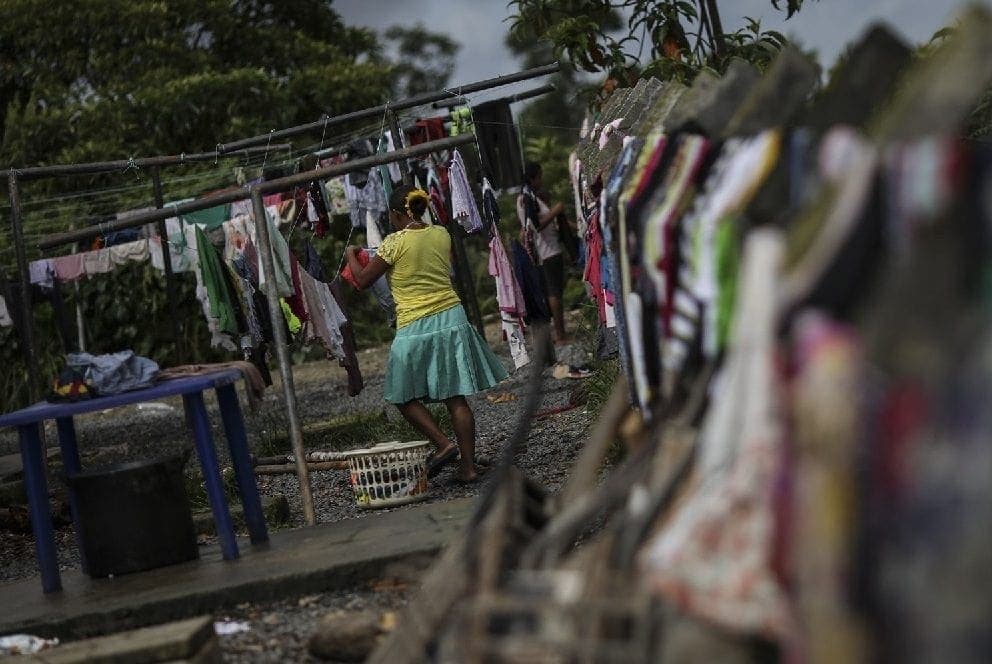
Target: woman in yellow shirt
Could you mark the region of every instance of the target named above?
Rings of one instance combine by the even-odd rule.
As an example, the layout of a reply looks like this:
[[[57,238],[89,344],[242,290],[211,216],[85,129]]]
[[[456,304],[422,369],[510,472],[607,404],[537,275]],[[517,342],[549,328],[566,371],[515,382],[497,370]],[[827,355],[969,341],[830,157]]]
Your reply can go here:
[[[507,377],[505,368],[470,323],[450,280],[451,242],[447,230],[422,221],[430,197],[421,190],[403,185],[394,189],[389,202],[389,219],[396,231],[385,238],[374,258],[363,269],[357,257],[358,247],[348,247],[345,257],[359,287],[364,290],[385,273],[396,304],[397,330],[391,349],[386,372],[384,394],[386,401],[394,404],[405,418],[438,447],[428,469],[432,474],[445,464],[460,457],[459,479],[468,482],[477,478],[474,464],[475,418],[465,396],[489,389]],[[457,444],[451,441],[432,418],[423,401],[444,402],[450,413]]]

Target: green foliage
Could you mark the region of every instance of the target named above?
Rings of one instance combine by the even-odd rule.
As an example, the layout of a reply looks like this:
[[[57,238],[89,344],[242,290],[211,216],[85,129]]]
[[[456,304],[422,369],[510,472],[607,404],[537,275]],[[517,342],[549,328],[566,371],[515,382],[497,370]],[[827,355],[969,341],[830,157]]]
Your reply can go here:
[[[531,35],[551,43],[555,54],[579,69],[592,73],[604,73],[624,84],[631,84],[641,75],[651,75],[688,82],[704,67],[722,71],[731,58],[742,58],[760,67],[765,66],[786,41],[783,35],[773,31],[761,31],[758,21],[747,19],[744,27],[730,32],[724,31],[716,0],[633,0],[618,2],[599,0],[512,0],[509,5],[515,8],[511,31]],[[617,36],[606,20],[622,9],[628,16],[626,28]],[[802,7],[802,0],[771,0],[773,7],[786,11],[789,18]]]

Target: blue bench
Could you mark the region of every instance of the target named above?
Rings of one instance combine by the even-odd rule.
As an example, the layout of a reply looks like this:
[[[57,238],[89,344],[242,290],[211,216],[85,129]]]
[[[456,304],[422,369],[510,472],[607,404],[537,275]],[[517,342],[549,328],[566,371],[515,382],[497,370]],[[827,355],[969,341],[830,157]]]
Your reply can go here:
[[[250,460],[246,433],[235,385],[242,375],[237,369],[226,369],[205,375],[168,380],[145,389],[70,403],[54,403],[42,402],[21,410],[0,416],[0,428],[14,427],[18,429],[25,484],[43,591],[49,593],[60,591],[61,586],[41,440],[40,427],[45,420],[55,420],[65,472],[71,475],[81,470],[73,417],[80,414],[182,395],[188,424],[192,430],[224,560],[237,559],[239,553],[203,396],[203,390],[215,389],[251,542],[257,544],[268,542],[268,535],[256,482]],[[75,498],[70,487],[69,498],[74,521],[77,513]]]

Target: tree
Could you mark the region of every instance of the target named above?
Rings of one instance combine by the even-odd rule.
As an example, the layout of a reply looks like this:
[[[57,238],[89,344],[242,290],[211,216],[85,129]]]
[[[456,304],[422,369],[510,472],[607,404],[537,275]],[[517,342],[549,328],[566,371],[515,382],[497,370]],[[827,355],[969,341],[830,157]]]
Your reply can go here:
[[[13,0],[0,6],[0,108],[3,130],[0,161],[13,165],[97,160],[122,156],[212,149],[219,142],[316,119],[321,112],[337,113],[376,103],[389,92],[390,64],[381,60],[374,35],[367,30],[346,27],[328,3],[320,0],[289,0],[282,2],[210,0],[83,0],[71,4],[50,0]]]
[[[393,26],[384,33],[385,39],[395,44],[397,51],[396,63],[393,68],[394,88],[400,97],[407,97],[426,92],[438,90],[447,84],[455,69],[455,57],[460,45],[445,35],[430,32],[421,23],[412,28],[401,26]]]
[[[532,33],[552,44],[557,56],[572,63],[576,68],[592,73],[603,73],[629,85],[642,74],[689,82],[704,66],[721,72],[732,57],[740,57],[761,67],[766,66],[786,42],[785,37],[776,31],[762,31],[759,22],[745,17],[746,25],[733,32],[725,32],[716,0],[511,0],[510,5],[516,8],[511,31]],[[626,30],[618,37],[611,31],[608,19],[618,11],[628,15]],[[803,0],[770,0],[775,9],[783,9],[789,17],[801,9]]]

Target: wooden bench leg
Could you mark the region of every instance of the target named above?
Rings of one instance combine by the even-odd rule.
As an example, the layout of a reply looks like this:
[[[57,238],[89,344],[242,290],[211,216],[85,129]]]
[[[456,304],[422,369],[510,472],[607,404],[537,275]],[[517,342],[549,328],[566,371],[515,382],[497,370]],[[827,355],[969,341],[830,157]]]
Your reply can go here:
[[[31,524],[35,540],[36,555],[41,575],[43,592],[48,593],[57,592],[62,590],[53,526],[50,511],[48,489],[43,458],[44,452],[39,431],[39,422],[19,427],[19,436],[25,486],[29,504]]]
[[[187,417],[192,427],[197,451],[208,497],[211,506],[224,559],[228,560],[237,558],[239,554],[230,513],[226,499],[218,461],[202,393],[183,394]]]
[[[235,387],[232,383],[216,389],[219,406],[245,516],[245,521],[253,544],[268,542],[268,537],[264,514],[254,473],[251,465],[247,437]]]

